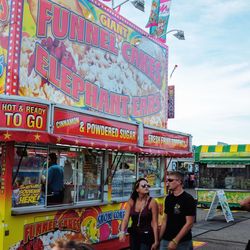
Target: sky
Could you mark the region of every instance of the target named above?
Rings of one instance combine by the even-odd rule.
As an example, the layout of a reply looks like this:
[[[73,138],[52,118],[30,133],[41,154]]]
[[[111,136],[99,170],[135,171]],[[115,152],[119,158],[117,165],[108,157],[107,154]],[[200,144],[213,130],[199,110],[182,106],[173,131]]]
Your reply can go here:
[[[168,129],[191,134],[193,145],[215,145],[219,142],[230,144],[250,144],[250,26],[250,0],[196,0],[192,1],[182,0],[172,0],[170,10],[170,17],[168,25],[168,31],[175,29],[183,30],[185,34],[185,41],[179,40],[173,36],[174,32],[168,34],[166,43],[169,47],[169,76],[175,65],[178,65],[168,83],[170,85],[175,85],[175,119],[168,119]],[[144,28],[148,20],[151,4],[151,0],[145,0],[145,13],[141,12],[128,2],[122,5],[120,14],[140,27],[148,31]],[[115,0],[115,6],[123,1]]]

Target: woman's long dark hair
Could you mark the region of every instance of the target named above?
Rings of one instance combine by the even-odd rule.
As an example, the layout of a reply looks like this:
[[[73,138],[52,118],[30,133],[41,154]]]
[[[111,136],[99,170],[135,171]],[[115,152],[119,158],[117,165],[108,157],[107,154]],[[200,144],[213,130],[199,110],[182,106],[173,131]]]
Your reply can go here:
[[[138,188],[141,181],[146,181],[148,183],[147,179],[143,178],[140,178],[135,182],[132,193],[130,198],[134,201],[136,201],[136,200],[138,197],[139,196],[137,191],[135,190]]]

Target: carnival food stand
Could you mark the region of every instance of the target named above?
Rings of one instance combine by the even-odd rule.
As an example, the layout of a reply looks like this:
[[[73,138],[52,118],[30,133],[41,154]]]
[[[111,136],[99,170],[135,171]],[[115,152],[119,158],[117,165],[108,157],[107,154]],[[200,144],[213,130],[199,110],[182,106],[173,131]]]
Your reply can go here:
[[[250,144],[242,144],[240,145],[203,145],[196,148],[195,153],[195,163],[199,165],[199,186],[196,190],[199,204],[206,206],[210,205],[214,196],[215,191],[219,189],[223,189],[230,207],[240,207],[239,202],[250,195]]]
[[[94,244],[94,249],[110,249],[110,245],[114,248],[125,209],[135,178],[146,177],[151,185],[151,193],[158,201],[162,215],[165,190],[165,169],[170,158],[192,156],[190,134],[167,130],[167,47],[149,36],[143,31],[102,4],[95,1],[50,1],[44,0],[34,1],[4,0],[2,7],[1,25],[0,110],[0,157],[0,249],[48,249],[57,239],[66,238]],[[57,154],[58,164],[64,169],[64,200],[60,203],[48,204],[48,183],[41,180],[48,174],[48,157],[51,152]]]

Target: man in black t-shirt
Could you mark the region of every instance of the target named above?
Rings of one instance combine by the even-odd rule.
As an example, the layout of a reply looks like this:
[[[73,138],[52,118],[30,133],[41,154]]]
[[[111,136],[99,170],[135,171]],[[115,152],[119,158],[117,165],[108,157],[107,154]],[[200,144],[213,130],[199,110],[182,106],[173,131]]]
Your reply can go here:
[[[193,225],[195,217],[196,209],[196,203],[194,199],[191,195],[184,191],[183,186],[183,175],[178,172],[172,172],[168,174],[167,183],[170,193],[165,200],[165,205],[164,216],[161,227],[160,234],[161,243],[160,246],[160,250],[172,249],[183,250],[193,250],[192,242],[192,238],[191,229]]]

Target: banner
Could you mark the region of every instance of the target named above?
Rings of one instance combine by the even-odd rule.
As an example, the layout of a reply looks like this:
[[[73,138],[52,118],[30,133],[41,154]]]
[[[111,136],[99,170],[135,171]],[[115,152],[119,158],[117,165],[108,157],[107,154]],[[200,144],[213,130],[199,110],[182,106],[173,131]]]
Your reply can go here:
[[[157,37],[157,38],[163,42],[167,41],[166,40],[166,35],[168,23],[170,12],[170,8],[171,0],[160,0],[160,7],[158,21],[158,25],[150,28],[150,34]]]
[[[144,131],[144,146],[147,147],[160,149],[167,150],[184,150],[188,151],[189,149],[189,137],[186,135],[175,134],[170,132],[167,132],[145,128]]]
[[[95,139],[128,143],[136,145],[137,143],[137,137],[138,133],[136,125],[110,120],[104,118],[100,118],[82,113],[63,109],[59,108],[55,108],[54,113],[54,134],[64,134],[71,135],[80,136],[88,138]]]
[[[98,1],[80,0],[71,1],[23,0],[18,8],[12,9],[10,15],[11,19],[10,36],[6,36],[8,45],[6,51],[14,56],[8,58],[6,68],[6,76],[4,88],[6,94],[24,96],[43,99],[68,106],[74,106],[101,114],[135,121],[157,127],[165,128],[167,123],[167,110],[166,112],[168,52],[167,46],[153,38],[148,37],[147,33]]]
[[[170,85],[169,87],[168,85],[168,118],[174,118],[175,116],[175,87],[174,85]]]
[[[10,100],[0,100],[0,128],[17,129],[32,130],[43,131],[47,131],[48,117],[48,105],[22,101]]]
[[[159,13],[160,7],[160,0],[152,0],[151,10],[148,22],[145,27],[146,28],[152,27],[153,26],[157,26],[158,24]]]

